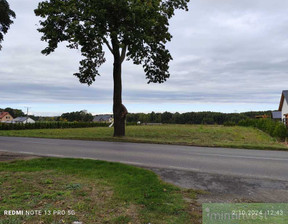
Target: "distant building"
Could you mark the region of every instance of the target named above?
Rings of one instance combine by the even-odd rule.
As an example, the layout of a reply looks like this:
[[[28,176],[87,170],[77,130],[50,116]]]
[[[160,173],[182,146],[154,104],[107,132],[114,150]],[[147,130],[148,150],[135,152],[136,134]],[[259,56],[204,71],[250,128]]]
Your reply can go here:
[[[256,115],[255,118],[258,119],[262,119],[271,118],[271,115],[263,114],[265,115]]]
[[[96,115],[93,120],[93,122],[108,123],[112,123],[114,119],[113,120],[113,115]]]
[[[287,125],[288,125],[288,90],[283,90],[282,93],[279,106],[278,111],[282,112],[281,113],[281,118],[283,122]]]
[[[24,123],[22,124],[26,123],[24,124],[29,123],[34,123],[36,122],[32,119],[28,117],[18,117],[12,120],[14,121],[11,122],[16,123]]]
[[[7,112],[0,112],[0,122],[7,123],[11,122],[13,119],[13,117]]]
[[[282,118],[282,112],[280,111],[272,111],[272,118],[278,120],[276,119],[281,120]]]

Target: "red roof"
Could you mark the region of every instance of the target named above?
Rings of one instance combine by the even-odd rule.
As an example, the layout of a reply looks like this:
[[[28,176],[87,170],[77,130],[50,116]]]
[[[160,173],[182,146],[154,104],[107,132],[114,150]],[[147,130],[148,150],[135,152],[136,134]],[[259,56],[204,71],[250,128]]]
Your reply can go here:
[[[0,118],[1,120],[4,116],[9,115],[11,115],[7,112],[0,112]]]

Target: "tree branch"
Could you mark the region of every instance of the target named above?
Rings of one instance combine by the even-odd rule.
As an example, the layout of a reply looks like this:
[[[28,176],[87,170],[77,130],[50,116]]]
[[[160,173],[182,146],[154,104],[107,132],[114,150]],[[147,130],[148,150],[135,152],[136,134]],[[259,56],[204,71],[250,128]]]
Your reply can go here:
[[[106,38],[103,38],[104,43],[105,43],[112,54],[114,54],[113,51],[112,47],[111,46],[107,40]]]
[[[121,60],[121,64],[124,60],[126,55],[127,48],[127,45],[124,45],[122,49],[120,60]]]

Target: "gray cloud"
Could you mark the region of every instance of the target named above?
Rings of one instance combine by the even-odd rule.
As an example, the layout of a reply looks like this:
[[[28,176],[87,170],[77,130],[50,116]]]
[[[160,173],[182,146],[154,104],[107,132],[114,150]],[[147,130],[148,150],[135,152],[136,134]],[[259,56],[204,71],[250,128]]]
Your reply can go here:
[[[11,91],[10,87],[6,85],[0,84],[0,94],[5,95],[8,91],[10,94],[6,95],[5,99],[1,101],[7,103],[21,103],[25,102],[36,103],[38,102],[43,103],[89,103],[101,103],[110,100],[111,102],[112,94],[111,90],[104,89],[88,87],[84,86],[75,88],[75,86],[48,85],[44,84],[33,84],[13,83],[14,91],[15,92]]]
[[[174,37],[171,42],[167,45],[174,59],[170,65],[171,78],[164,84],[146,84],[145,75],[141,66],[136,66],[129,62],[125,62],[123,66],[123,99],[130,103],[139,102],[156,104],[165,102],[182,103],[200,103],[204,104],[227,103],[251,104],[274,105],[276,110],[281,91],[287,88],[288,56],[288,16],[287,12],[288,2],[284,0],[245,0],[241,1],[223,0],[194,0],[189,5],[189,12],[177,12],[175,17],[171,21],[170,30]],[[41,35],[36,31],[38,19],[33,15],[33,9],[37,7],[38,0],[27,1],[15,0],[10,3],[17,14],[17,19],[3,42],[3,49],[0,53],[0,93],[8,96],[1,104],[21,101],[37,103],[65,103],[70,102],[81,103],[95,103],[100,102],[110,104],[112,96],[112,59],[107,50],[107,63],[100,69],[101,75],[91,87],[80,85],[77,79],[71,75],[78,71],[79,52],[66,49],[63,43],[56,52],[47,57],[39,53],[46,46],[40,39]]]

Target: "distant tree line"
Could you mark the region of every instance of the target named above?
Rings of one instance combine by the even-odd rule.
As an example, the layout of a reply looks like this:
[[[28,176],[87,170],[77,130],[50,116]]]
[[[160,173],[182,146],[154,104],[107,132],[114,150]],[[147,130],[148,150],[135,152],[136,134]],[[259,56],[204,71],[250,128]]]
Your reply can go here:
[[[146,113],[133,113],[127,115],[127,122],[132,123],[140,121],[142,123],[156,123],[179,124],[217,124],[222,125],[227,123],[232,124],[238,124],[239,121],[244,120],[248,118],[254,118],[257,116],[268,115],[270,118],[272,114],[271,111],[252,111],[254,112],[235,113],[231,113],[209,112],[201,112],[173,113],[170,112],[158,113],[153,112],[145,114]]]
[[[207,112],[200,112],[172,113],[167,111],[163,113],[157,113],[153,112],[149,113],[132,113],[127,115],[127,124],[136,123],[139,121],[142,123],[156,123],[179,124],[217,124],[221,125],[226,124],[231,124],[229,125],[238,124],[242,120],[249,119],[249,118],[253,119],[257,116],[266,115],[271,118],[272,114],[271,111],[255,111],[239,113],[233,113]],[[63,113],[61,116],[54,116],[44,117],[40,116],[28,115],[34,120],[40,122],[53,122],[57,121],[64,122],[92,122],[94,117],[92,114],[84,110],[79,111]],[[0,112],[4,111],[8,112],[14,117],[26,116],[22,110],[18,109],[9,108],[1,109],[0,107]]]

